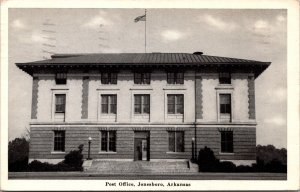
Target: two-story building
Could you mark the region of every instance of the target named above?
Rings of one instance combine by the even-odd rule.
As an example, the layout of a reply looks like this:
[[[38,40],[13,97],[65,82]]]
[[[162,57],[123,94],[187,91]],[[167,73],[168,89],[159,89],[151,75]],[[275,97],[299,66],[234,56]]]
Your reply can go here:
[[[118,160],[159,160],[190,159],[192,155],[192,143],[196,144],[194,149],[198,154],[199,149],[205,146],[211,148],[220,160],[230,160],[237,164],[250,164],[255,162],[256,132],[255,101],[255,80],[271,63],[267,62],[203,55],[201,51],[193,54],[183,53],[131,53],[109,54],[61,54],[53,55],[51,59],[33,62],[15,64],[21,69],[33,77],[31,118],[30,127],[30,161],[36,159],[41,161],[56,162],[62,160],[69,151],[75,149],[82,143],[85,147],[83,153],[87,156],[88,137],[91,137],[91,157],[95,159]]]

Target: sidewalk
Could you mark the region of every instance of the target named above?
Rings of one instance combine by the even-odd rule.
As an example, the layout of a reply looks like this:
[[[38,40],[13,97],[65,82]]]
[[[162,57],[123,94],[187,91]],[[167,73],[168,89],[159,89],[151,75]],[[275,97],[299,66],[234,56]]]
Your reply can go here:
[[[125,180],[160,180],[164,179],[171,180],[287,180],[287,173],[206,173],[202,172],[194,173],[170,173],[162,174],[152,173],[154,174],[149,173],[145,174],[141,173],[114,174],[90,172],[8,172],[8,179],[31,179],[44,180],[51,179],[49,180],[58,179],[64,179],[64,180],[68,179],[72,180],[73,179],[81,179],[85,180],[94,179],[92,180],[99,179],[114,180],[118,179]]]

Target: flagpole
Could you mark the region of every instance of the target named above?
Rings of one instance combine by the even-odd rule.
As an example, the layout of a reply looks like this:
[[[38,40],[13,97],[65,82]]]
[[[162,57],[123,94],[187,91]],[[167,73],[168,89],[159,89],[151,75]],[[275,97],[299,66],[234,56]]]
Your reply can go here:
[[[145,54],[147,52],[146,49],[146,25],[147,19],[146,15],[147,9],[145,9]]]

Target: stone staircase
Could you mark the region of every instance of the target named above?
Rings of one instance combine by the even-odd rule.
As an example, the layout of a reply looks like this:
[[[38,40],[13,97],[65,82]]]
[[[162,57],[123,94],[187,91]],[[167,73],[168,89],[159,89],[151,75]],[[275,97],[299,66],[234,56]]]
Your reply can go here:
[[[106,174],[166,174],[187,173],[196,172],[198,171],[197,167],[196,170],[193,166],[191,170],[189,165],[189,161],[174,161],[176,162],[160,161],[155,162],[149,161],[102,161],[93,160],[90,166],[85,168],[86,172]]]

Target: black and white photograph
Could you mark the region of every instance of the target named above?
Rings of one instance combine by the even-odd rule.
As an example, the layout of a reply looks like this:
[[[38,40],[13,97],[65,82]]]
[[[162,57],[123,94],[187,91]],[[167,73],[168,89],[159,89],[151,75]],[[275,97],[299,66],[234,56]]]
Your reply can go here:
[[[299,78],[295,78],[298,82],[290,83],[289,66],[299,65],[298,60],[293,63],[289,58],[288,42],[290,5],[296,1],[287,1],[286,6],[274,8],[253,8],[159,7],[140,4],[135,7],[115,7],[98,5],[94,7],[6,7],[7,49],[1,57],[1,69],[6,71],[6,90],[1,82],[1,94],[6,91],[6,102],[1,98],[1,104],[6,103],[6,119],[6,123],[1,124],[2,151],[5,144],[7,152],[1,156],[1,164],[6,170],[6,183],[1,189],[22,189],[15,186],[12,182],[38,183],[27,188],[42,189],[43,181],[62,183],[50,189],[89,190],[193,190],[214,189],[207,185],[215,185],[216,189],[230,189],[216,184],[225,181],[238,183],[246,188],[248,182],[280,182],[291,185],[290,189],[297,189],[299,176],[299,116],[290,110],[288,102],[293,102],[289,90],[299,83]],[[297,117],[296,122],[288,121],[289,115]],[[84,181],[93,185],[80,185]],[[289,133],[294,133],[295,138],[290,138]]]

